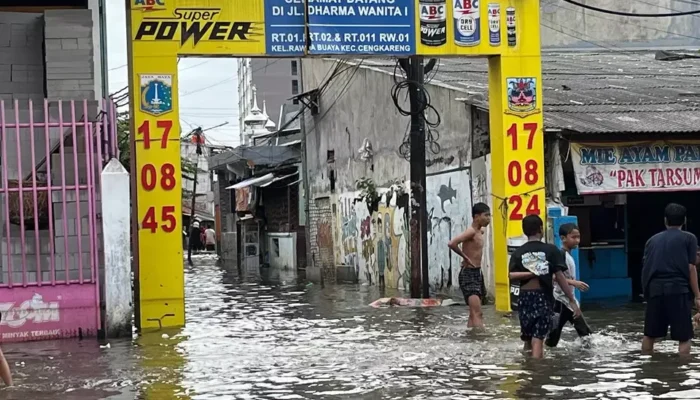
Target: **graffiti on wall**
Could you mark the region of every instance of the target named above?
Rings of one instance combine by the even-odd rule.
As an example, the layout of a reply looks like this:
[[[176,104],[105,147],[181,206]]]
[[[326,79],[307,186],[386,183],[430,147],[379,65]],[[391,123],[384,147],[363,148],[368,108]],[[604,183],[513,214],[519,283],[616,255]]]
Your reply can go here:
[[[354,267],[360,282],[375,285],[408,290],[410,283],[410,267],[406,264],[410,261],[408,242],[408,229],[406,217],[406,199],[400,199],[397,194],[382,195],[377,211],[370,213],[368,206],[365,202],[357,199],[357,193],[346,193],[338,197],[340,212],[338,224],[340,233],[340,242],[336,249],[341,263]]]
[[[472,196],[470,182],[470,172],[467,168],[463,170],[454,170],[427,177],[427,201],[429,237],[428,251],[429,265],[429,281],[432,290],[447,292],[449,291],[458,290],[458,279],[460,268],[460,258],[449,250],[447,245],[452,237],[467,229],[471,221]]]
[[[490,154],[482,157],[472,160],[472,174],[473,178],[472,183],[472,197],[474,203],[483,202],[487,204],[492,210],[494,209],[493,200],[491,193],[491,167]],[[487,293],[494,293],[494,286],[493,255],[493,231],[489,226],[484,236],[484,249],[482,261],[482,265]]]

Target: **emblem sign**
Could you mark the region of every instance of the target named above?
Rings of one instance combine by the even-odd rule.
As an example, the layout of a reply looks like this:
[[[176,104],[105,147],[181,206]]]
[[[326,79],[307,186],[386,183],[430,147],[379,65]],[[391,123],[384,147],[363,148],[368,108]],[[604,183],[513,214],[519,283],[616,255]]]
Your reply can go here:
[[[537,80],[533,77],[520,77],[518,78],[507,78],[506,83],[508,90],[508,109],[504,113],[517,116],[522,118],[542,112],[537,107]]]
[[[154,116],[159,116],[167,113],[173,111],[172,96],[172,75],[156,74],[145,74],[140,76],[140,86],[141,90],[140,103],[140,110],[145,113]]]

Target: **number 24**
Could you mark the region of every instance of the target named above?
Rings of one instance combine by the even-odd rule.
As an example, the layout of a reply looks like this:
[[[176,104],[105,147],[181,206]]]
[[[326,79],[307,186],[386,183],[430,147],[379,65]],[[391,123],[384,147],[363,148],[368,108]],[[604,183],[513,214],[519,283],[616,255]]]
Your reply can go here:
[[[523,200],[522,196],[518,195],[513,195],[508,199],[508,203],[513,206],[509,216],[509,220],[521,220],[525,217],[522,212]],[[526,207],[525,214],[527,215],[536,214],[540,214],[539,201],[539,195],[537,194],[532,195],[528,204]]]

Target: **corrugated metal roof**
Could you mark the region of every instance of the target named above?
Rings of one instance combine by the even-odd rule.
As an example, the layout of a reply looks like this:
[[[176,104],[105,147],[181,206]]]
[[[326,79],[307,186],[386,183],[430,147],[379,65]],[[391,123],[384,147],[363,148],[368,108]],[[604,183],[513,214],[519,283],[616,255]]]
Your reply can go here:
[[[700,132],[700,59],[686,59],[675,61],[655,61],[655,52],[547,52],[542,55],[545,123],[546,129],[563,129],[585,133],[647,133]],[[483,59],[471,58],[449,58],[440,60],[435,72],[429,74],[432,83],[449,85],[455,89],[482,98],[481,104],[488,106],[487,62]],[[393,73],[395,62],[391,60],[373,60],[364,60],[364,65]]]

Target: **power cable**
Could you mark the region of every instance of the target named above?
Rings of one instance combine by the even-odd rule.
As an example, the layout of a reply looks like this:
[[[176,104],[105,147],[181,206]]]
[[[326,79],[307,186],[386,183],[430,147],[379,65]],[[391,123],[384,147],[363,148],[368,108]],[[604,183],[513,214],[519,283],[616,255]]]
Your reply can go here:
[[[697,37],[680,33],[656,28],[648,26],[633,24],[630,22],[625,20],[619,19],[608,18],[598,14],[591,14],[587,17],[592,17],[620,24],[629,25],[633,25],[640,28],[647,30],[655,31],[660,33],[664,33],[675,36],[687,38],[695,40],[700,40],[700,37]],[[578,12],[578,10],[574,8],[565,7],[561,5],[554,2],[549,2],[545,5],[556,7],[561,9],[570,11],[574,12]],[[634,0],[646,4],[653,4],[640,0]],[[694,15],[695,18],[700,18],[700,15]]]
[[[620,48],[616,48],[603,45],[599,43],[589,40],[583,39],[583,37],[590,37],[582,33],[570,28],[566,28],[568,29],[576,34],[576,35],[571,34],[564,31],[562,26],[557,24],[553,24],[559,27],[559,29],[553,27],[549,25],[543,21],[541,21],[541,25],[547,28],[565,35],[581,41],[592,45],[598,47],[605,49],[617,54],[627,57],[632,61],[643,61],[638,57],[634,57],[629,54],[625,54],[631,52]]]
[[[646,18],[654,18],[673,17],[700,14],[700,10],[695,10],[682,12],[666,13],[635,13],[610,10],[581,3],[575,0],[563,0],[564,2],[586,9],[599,12],[604,13],[621,16],[635,17]]]
[[[441,115],[431,103],[431,97],[424,84],[414,81],[408,79],[398,80],[396,73],[400,66],[400,62],[397,58],[394,70],[394,78],[395,82],[391,91],[391,97],[394,104],[400,115],[412,117],[417,115],[422,119],[426,126],[426,148],[432,153],[436,155],[440,153],[441,149],[439,142],[439,133],[437,130],[441,123]],[[405,98],[411,90],[417,89],[418,95],[418,109],[415,111],[403,109],[400,99],[403,91],[406,91]],[[407,130],[397,152],[405,159],[410,161],[410,130]],[[435,116],[434,120],[429,119],[427,115],[431,113]]]

